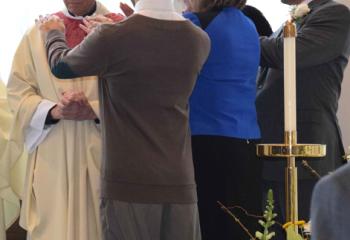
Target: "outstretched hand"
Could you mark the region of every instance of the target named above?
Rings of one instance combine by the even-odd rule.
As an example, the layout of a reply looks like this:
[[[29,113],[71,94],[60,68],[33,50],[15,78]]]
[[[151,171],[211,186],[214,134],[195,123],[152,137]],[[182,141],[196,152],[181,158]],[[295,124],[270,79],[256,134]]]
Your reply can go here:
[[[78,26],[88,34],[94,31],[94,29],[98,26],[102,24],[112,24],[115,22],[110,18],[106,17],[102,15],[98,15],[94,16],[88,16],[83,19],[83,24],[81,24]]]
[[[64,32],[65,30],[65,26],[62,19],[54,15],[48,15],[44,16],[40,15],[38,19],[35,20],[36,24],[39,28],[39,29],[43,34],[47,34],[49,31],[54,30],[58,30]]]

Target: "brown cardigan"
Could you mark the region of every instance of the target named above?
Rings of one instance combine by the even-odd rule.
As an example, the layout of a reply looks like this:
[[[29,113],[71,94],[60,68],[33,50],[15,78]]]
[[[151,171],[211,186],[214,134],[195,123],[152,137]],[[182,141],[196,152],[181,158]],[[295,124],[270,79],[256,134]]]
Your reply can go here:
[[[98,28],[77,47],[72,50],[67,49],[63,33],[56,31],[49,32],[46,43],[49,61],[52,71],[57,77],[66,78],[88,75],[99,75],[99,83],[103,140],[103,161],[102,197],[123,201],[142,203],[193,203],[197,201],[192,158],[190,133],[188,119],[188,102],[198,74],[209,53],[210,45],[208,35],[188,21],[177,21],[159,20],[136,14],[125,21],[115,25],[105,25]]]

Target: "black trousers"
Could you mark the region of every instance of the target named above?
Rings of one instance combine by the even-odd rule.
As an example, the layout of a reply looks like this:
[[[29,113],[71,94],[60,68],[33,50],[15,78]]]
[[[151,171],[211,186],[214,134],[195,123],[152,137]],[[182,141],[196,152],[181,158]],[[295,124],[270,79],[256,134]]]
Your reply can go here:
[[[198,202],[200,221],[203,240],[244,240],[249,238],[239,225],[226,213],[219,206],[216,201],[220,201],[227,206],[239,205],[254,214],[261,214],[261,203],[262,199],[261,180],[261,169],[262,165],[255,153],[256,141],[252,141],[232,138],[217,136],[192,136],[192,146],[196,180],[198,188]],[[259,227],[256,219],[248,217],[239,209],[235,209],[233,212],[251,232],[253,236]]]

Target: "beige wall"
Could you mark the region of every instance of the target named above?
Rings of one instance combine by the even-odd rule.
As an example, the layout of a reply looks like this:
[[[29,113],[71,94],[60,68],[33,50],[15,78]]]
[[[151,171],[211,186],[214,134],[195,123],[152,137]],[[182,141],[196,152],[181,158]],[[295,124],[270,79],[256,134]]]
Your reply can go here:
[[[343,81],[342,88],[342,92],[341,97],[339,103],[339,107],[338,114],[339,122],[342,132],[344,145],[347,149],[350,145],[350,65],[348,65],[347,69],[346,69]],[[338,0],[338,1],[343,3],[350,7],[350,0]]]

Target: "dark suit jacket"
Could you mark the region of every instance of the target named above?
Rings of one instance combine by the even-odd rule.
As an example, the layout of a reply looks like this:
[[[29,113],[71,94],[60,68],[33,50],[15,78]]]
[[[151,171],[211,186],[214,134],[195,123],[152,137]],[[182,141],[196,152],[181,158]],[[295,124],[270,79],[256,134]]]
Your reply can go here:
[[[297,73],[297,126],[299,143],[318,143],[327,145],[327,154],[325,158],[307,159],[310,165],[323,175],[341,165],[344,150],[341,139],[341,135],[336,114],[338,106],[338,100],[340,95],[344,69],[347,64],[350,51],[350,13],[347,7],[331,0],[314,0],[309,4],[311,11],[297,27],[298,31],[296,41],[297,51],[296,55]],[[263,143],[282,143],[284,134],[283,73],[283,37],[277,32],[269,38],[261,37],[261,71],[258,81],[258,88],[256,104]],[[280,180],[284,179],[285,160],[268,159],[264,160],[264,178],[271,180]],[[311,173],[299,166],[299,178],[312,178]]]
[[[350,230],[349,226],[350,222],[350,186],[349,182],[350,176],[350,164],[348,164],[340,169],[328,176],[323,178],[316,186],[313,193],[311,209],[311,224],[312,240],[346,240],[350,239]]]

